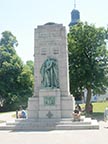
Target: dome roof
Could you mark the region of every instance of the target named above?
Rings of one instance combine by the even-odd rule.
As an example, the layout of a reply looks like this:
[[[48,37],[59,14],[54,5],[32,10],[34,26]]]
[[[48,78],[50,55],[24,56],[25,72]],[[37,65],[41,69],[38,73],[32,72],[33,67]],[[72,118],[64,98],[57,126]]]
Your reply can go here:
[[[79,10],[73,9],[71,13],[71,21],[69,25],[70,26],[77,24],[80,19],[80,12],[78,11]]]
[[[78,10],[74,9],[73,9],[71,13],[72,19],[72,20],[76,19],[80,19],[80,12]]]
[[[76,9],[73,9],[72,12],[78,13],[80,12]]]

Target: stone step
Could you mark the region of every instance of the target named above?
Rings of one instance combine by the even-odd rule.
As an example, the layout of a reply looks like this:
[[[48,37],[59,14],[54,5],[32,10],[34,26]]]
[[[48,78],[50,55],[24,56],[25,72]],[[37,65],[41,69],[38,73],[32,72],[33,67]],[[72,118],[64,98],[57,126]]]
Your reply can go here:
[[[40,130],[72,130],[77,129],[75,130],[82,129],[99,129],[99,125],[97,121],[98,120],[91,120],[91,118],[86,118],[82,121],[72,121],[72,119],[63,119],[59,120],[55,119],[51,120],[53,119],[48,119],[46,120],[42,119],[39,121],[40,120],[28,119],[21,119],[9,122],[8,120],[8,122],[1,125],[0,126],[0,130],[37,130],[35,131]]]
[[[99,129],[99,126],[97,125],[67,125],[69,126],[65,125],[57,125],[56,128],[56,130],[81,130],[94,129]]]
[[[9,123],[9,121],[5,124],[10,125],[18,125],[18,124],[22,125],[26,125],[26,124],[30,125],[34,124],[32,125],[44,125],[42,126],[47,125],[55,125],[60,124],[65,125],[65,124],[69,125],[72,124],[70,125],[83,124],[81,125],[86,124],[90,124],[91,122],[91,118],[85,118],[84,120],[78,121],[73,121],[73,119],[60,119],[62,120],[58,119],[60,120],[54,119],[48,119],[50,120],[46,119],[41,119],[37,120],[31,119],[17,119],[14,121],[10,121]]]
[[[55,124],[53,123],[37,123],[39,122],[33,123],[29,123],[31,122],[27,123],[22,122],[24,123],[20,123],[10,122],[5,124],[8,126],[14,125],[12,126],[21,125],[26,125],[24,126],[28,125],[39,126],[44,126],[42,127],[49,126],[62,125],[68,125],[66,126],[70,125],[74,126],[75,125],[89,125],[92,123],[90,122],[79,122],[75,121],[77,122],[60,122]]]
[[[58,125],[55,127],[50,127],[52,126],[48,127],[49,126],[43,127],[41,126],[37,127],[36,125],[36,127],[29,125],[31,126],[25,126],[27,127],[23,126],[23,128],[21,125],[17,126],[19,125],[15,126],[11,125],[12,126],[8,125],[10,126],[4,126],[0,127],[0,130],[17,130],[15,131],[20,130],[20,131],[24,130],[28,130],[26,131],[31,130],[35,131],[46,130],[78,130],[93,129],[99,129],[99,126],[97,125]]]

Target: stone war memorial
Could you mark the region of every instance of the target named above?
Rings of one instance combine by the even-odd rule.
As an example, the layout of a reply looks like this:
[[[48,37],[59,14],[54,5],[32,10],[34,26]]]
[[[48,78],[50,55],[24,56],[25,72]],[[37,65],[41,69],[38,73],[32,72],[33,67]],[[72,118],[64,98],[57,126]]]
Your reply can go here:
[[[68,53],[66,36],[66,32],[65,27],[60,24],[51,23],[47,23],[47,24],[40,26],[38,26],[36,30],[35,28],[34,45],[34,76],[35,78],[34,93],[33,97],[30,98],[28,104],[28,118],[37,119],[54,119],[67,118],[71,118],[74,106],[74,100],[69,90],[69,80],[68,59]]]
[[[61,24],[51,23],[47,23],[39,26],[35,29],[34,34],[34,76],[35,80],[34,81],[34,92],[33,96],[29,98],[28,103],[27,113],[28,115],[27,119],[16,119],[15,122],[11,123],[7,123],[5,127],[0,127],[1,130],[5,129],[18,130],[66,130],[87,129],[99,129],[99,126],[96,120],[92,120],[91,118],[86,118],[83,116],[80,121],[73,121],[73,111],[75,107],[75,102],[73,97],[70,93],[69,87],[69,77],[68,58],[67,37],[66,31],[65,27]]]

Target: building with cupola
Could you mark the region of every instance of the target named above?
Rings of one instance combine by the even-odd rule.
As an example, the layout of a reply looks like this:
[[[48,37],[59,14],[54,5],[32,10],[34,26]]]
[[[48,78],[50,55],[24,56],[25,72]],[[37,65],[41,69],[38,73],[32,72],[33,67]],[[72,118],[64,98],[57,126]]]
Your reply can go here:
[[[74,1],[74,8],[71,13],[71,22],[69,23],[69,27],[72,26],[76,25],[80,20],[80,14],[79,10],[76,9],[76,4],[75,0]]]

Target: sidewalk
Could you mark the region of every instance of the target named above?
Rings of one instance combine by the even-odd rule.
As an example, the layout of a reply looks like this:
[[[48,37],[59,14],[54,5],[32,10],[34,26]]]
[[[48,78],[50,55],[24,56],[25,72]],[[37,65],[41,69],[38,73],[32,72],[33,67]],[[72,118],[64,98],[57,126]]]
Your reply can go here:
[[[107,144],[108,142],[108,122],[101,121],[99,122],[100,128],[99,130],[76,130],[60,131],[39,131],[31,132],[33,131],[26,132],[24,131],[20,132],[4,131],[0,131],[0,138],[1,144],[9,144],[7,143],[14,144],[97,144],[95,143],[102,144]]]

